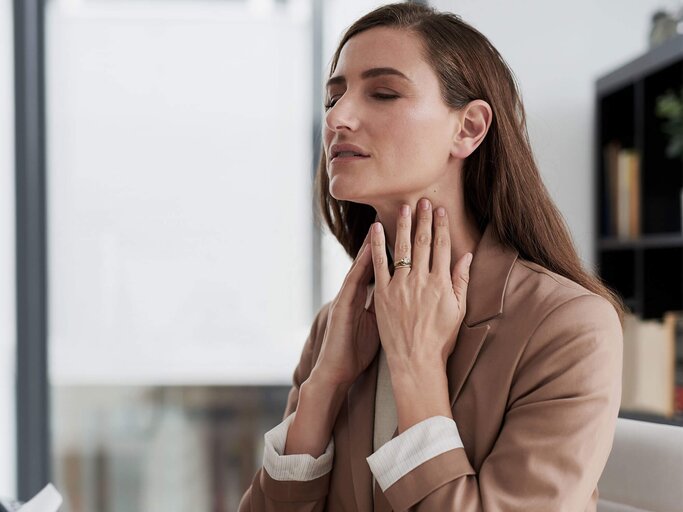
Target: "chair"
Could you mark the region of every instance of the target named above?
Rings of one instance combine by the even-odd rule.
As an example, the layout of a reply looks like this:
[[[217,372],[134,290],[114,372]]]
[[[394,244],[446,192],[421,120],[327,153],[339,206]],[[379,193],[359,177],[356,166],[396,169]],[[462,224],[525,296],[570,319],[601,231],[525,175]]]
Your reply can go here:
[[[613,447],[605,468],[598,484],[599,497],[598,512],[683,512],[683,427],[622,418],[618,417]]]

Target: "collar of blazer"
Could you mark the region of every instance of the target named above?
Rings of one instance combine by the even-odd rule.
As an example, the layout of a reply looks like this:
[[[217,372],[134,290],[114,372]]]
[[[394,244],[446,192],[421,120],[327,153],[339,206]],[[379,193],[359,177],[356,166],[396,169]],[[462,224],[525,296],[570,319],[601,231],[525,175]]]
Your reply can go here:
[[[489,223],[486,228],[474,252],[467,295],[466,314],[458,334],[454,350],[447,362],[447,372],[450,403],[452,409],[459,393],[473,366],[490,329],[488,321],[503,313],[504,297],[510,273],[518,256],[518,251],[503,245],[496,238]],[[373,452],[374,415],[379,355],[379,349],[377,355],[366,371],[362,373],[349,390],[348,405],[349,431],[355,434],[351,444],[351,464],[354,489],[360,510],[372,510],[372,476],[365,458]],[[358,330],[358,337],[378,336],[375,315],[373,287],[368,300],[366,323]],[[399,434],[395,429],[392,439]]]

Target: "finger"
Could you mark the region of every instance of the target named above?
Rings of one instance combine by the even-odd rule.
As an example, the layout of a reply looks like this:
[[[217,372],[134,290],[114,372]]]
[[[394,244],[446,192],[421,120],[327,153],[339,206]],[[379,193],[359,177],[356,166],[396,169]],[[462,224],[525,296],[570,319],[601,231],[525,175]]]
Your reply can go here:
[[[460,304],[462,309],[464,309],[466,305],[467,292],[469,280],[469,272],[473,254],[468,252],[456,263],[452,275],[453,289]]]
[[[398,261],[402,258],[411,258],[412,254],[411,247],[411,210],[410,205],[405,204],[400,208],[396,229],[396,238],[394,252],[394,262]],[[399,267],[394,269],[394,276],[398,270],[399,274],[405,276],[410,272],[410,267]]]
[[[342,288],[350,287],[354,289],[349,291],[354,292],[357,284],[361,282],[369,280],[368,270],[369,264],[372,260],[372,257],[367,254],[363,255],[365,248],[369,245],[370,239],[370,230],[368,230],[358,252],[355,257],[348,272],[344,278],[343,284]],[[353,293],[349,293],[349,297],[353,297]],[[365,251],[366,253],[370,253],[370,251]]]
[[[372,272],[370,244],[364,244],[359,252],[355,261],[351,268],[345,277],[341,290],[341,295],[340,300],[345,304],[351,304],[358,295],[361,289],[365,291]]]
[[[362,243],[361,247],[358,252],[358,255],[356,256],[360,255],[364,247],[368,244],[369,244],[370,238],[370,228],[369,228]]]
[[[449,278],[451,274],[450,264],[451,260],[451,245],[448,219],[444,207],[439,207],[435,209],[434,224],[434,232],[432,260],[432,273]]]
[[[377,222],[373,224],[371,236],[371,242],[373,266],[374,271],[376,288],[384,288],[388,285],[391,278],[388,268],[386,246],[384,231],[381,222]]]
[[[425,274],[429,274],[429,262],[431,250],[432,228],[432,214],[431,203],[427,198],[422,198],[418,203],[416,214],[417,221],[413,251],[412,267],[411,272],[417,271]]]

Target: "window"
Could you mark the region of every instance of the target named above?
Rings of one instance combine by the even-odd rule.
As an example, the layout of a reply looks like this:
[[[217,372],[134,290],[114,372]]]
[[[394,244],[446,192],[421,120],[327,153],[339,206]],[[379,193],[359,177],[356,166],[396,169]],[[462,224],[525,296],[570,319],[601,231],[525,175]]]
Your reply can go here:
[[[0,0],[0,284],[0,370],[0,496],[11,497],[16,496],[15,432],[15,376],[16,367],[15,346],[16,335],[15,312],[15,229],[14,198],[14,115],[13,104],[14,82],[13,76],[12,4],[10,0]]]

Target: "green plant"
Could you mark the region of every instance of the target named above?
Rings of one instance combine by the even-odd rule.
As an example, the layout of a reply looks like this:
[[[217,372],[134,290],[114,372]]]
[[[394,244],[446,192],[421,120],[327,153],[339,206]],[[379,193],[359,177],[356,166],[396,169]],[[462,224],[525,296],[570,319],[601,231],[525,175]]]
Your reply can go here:
[[[656,98],[656,116],[668,120],[662,126],[662,131],[669,136],[668,145],[666,149],[666,153],[667,157],[672,158],[680,157],[683,161],[683,88],[681,88],[681,94],[679,98],[671,89],[667,90],[665,94]]]

